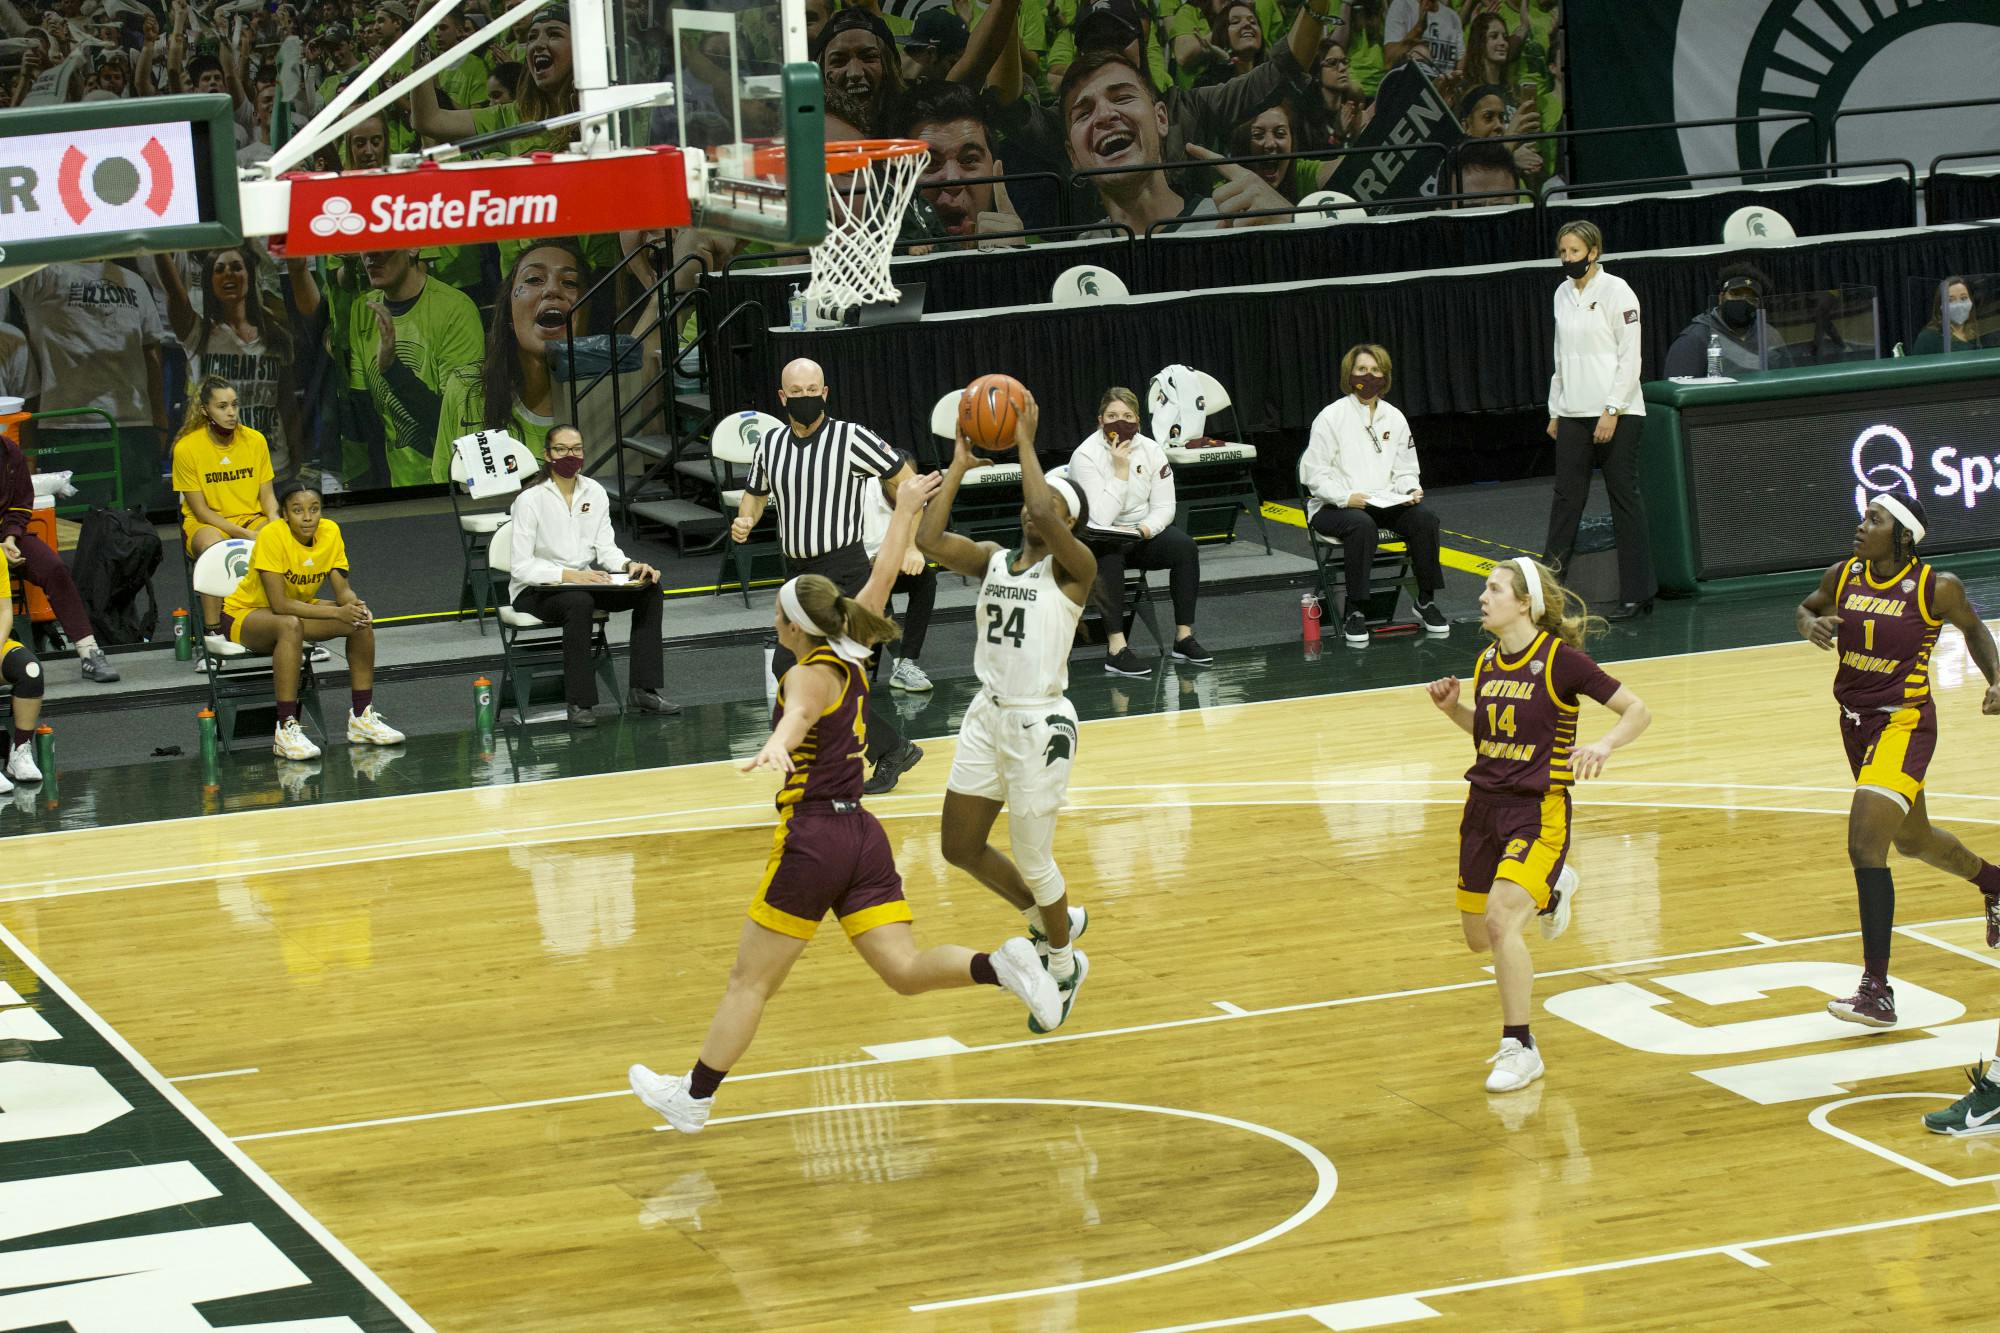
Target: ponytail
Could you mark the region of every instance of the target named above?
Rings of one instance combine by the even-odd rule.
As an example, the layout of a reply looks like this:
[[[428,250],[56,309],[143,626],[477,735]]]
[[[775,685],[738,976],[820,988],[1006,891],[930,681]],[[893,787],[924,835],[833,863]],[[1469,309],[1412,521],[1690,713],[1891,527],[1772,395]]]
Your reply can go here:
[[[861,644],[872,647],[882,643],[893,642],[901,637],[900,628],[893,620],[871,611],[851,597],[839,595],[834,603],[835,611],[841,618],[848,636]]]
[[[821,638],[831,638],[843,634],[868,647],[900,638],[901,631],[893,621],[870,610],[842,592],[830,580],[818,575],[802,575],[797,579],[795,588],[800,608],[819,630]]]
[[[1608,623],[1603,618],[1591,615],[1585,602],[1578,594],[1560,583],[1556,575],[1537,560],[1533,564],[1542,595],[1543,613],[1533,621],[1537,628],[1555,634],[1563,643],[1581,650],[1587,637],[1608,630]],[[1532,603],[1520,564],[1510,561],[1503,566],[1508,572],[1516,597],[1525,603]]]
[[[179,435],[185,436],[208,423],[204,408],[217,391],[234,388],[231,381],[217,373],[204,376],[189,397]]]

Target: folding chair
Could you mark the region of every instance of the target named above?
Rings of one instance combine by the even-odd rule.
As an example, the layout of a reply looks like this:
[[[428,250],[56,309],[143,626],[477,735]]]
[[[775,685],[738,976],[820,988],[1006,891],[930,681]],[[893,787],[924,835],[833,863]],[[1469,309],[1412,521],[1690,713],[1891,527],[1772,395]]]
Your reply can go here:
[[[1414,601],[1416,594],[1412,565],[1405,543],[1393,533],[1387,533],[1389,540],[1379,541],[1370,569],[1370,586],[1355,602],[1373,627],[1393,623],[1398,594],[1407,583]],[[1321,533],[1307,522],[1306,530],[1316,569],[1315,588],[1323,606],[1326,622],[1338,628],[1338,615],[1333,609],[1332,589],[1345,587],[1343,544]],[[1299,490],[1301,510],[1305,509],[1312,496],[1302,484]]]
[[[757,444],[767,431],[784,425],[769,414],[746,410],[717,425],[711,435],[709,460],[713,482],[725,514],[733,514],[740,504]],[[750,605],[749,592],[756,564],[762,559],[783,569],[782,553],[775,537],[775,502],[771,503],[747,543],[736,543],[725,534],[725,552],[714,595],[720,596],[733,569],[746,608]]]
[[[217,721],[218,735],[225,747],[234,746],[238,713],[246,707],[260,712],[267,706],[275,713],[275,679],[271,658],[220,635],[204,633],[202,639],[210,705]],[[242,539],[226,539],[208,548],[194,564],[191,579],[194,592],[223,598],[236,589],[248,571],[253,542]],[[325,739],[327,735],[321,711],[309,643],[301,659],[298,700],[302,714]]]
[[[1196,451],[1187,447],[1196,439],[1210,435],[1207,424],[1233,405],[1228,391],[1214,376],[1198,369],[1177,365],[1164,368],[1148,383],[1147,402],[1151,408],[1151,437],[1161,445],[1175,465],[1178,503],[1175,525],[1194,538],[1218,535],[1212,531],[1198,531],[1193,519],[1198,512],[1205,518],[1218,512],[1227,525],[1222,529],[1233,542],[1237,510],[1257,518],[1267,554],[1272,552],[1269,528],[1254,481],[1255,447],[1243,441]]]
[[[526,722],[537,687],[553,681],[560,692],[563,675],[563,637],[561,629],[520,611],[504,600],[496,611],[504,664],[495,696],[504,703],[511,696],[518,720]],[[625,701],[618,688],[606,631],[608,613],[600,610],[594,615],[591,651],[593,668],[605,697],[614,700],[622,713]],[[487,548],[490,567],[504,577],[511,568],[512,528],[510,516],[493,531]]]
[[[475,610],[480,635],[485,633],[484,616],[495,609],[493,572],[489,560],[489,545],[493,532],[509,518],[507,509],[472,505],[465,464],[454,448],[450,463],[450,494],[465,561],[458,617],[468,609]],[[526,478],[534,473],[539,465],[532,452],[509,437],[489,438],[489,446],[500,455],[501,478],[482,500],[517,494]]]

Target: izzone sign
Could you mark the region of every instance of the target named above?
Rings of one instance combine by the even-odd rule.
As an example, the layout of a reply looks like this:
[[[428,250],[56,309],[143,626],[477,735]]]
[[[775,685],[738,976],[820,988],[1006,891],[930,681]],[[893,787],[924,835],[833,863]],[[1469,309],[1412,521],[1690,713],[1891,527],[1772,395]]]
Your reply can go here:
[[[297,256],[461,244],[539,236],[566,236],[686,225],[690,212],[683,158],[677,147],[656,147],[589,158],[539,154],[520,162],[444,166],[428,162],[408,171],[291,176],[285,255]]]

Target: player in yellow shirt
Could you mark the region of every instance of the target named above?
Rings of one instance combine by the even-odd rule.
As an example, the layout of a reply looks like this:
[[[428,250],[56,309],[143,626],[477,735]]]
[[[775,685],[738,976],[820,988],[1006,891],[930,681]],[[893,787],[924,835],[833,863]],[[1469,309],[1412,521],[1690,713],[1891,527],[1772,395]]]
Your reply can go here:
[[[347,580],[348,558],[338,524],[321,516],[322,498],[307,482],[287,481],[279,492],[280,521],[266,525],[257,535],[243,580],[223,601],[222,631],[231,641],[272,656],[278,722],[272,751],[282,758],[304,760],[321,754],[298,724],[299,668],[306,643],[345,638],[353,701],[346,730],[349,744],[396,745],[406,738],[377,715],[372,707],[375,648],[372,614]],[[332,602],[318,601],[318,593],[329,584],[335,597]]]
[[[39,783],[43,776],[34,760],[32,741],[39,719],[45,687],[42,668],[30,648],[13,637],[12,589],[6,561],[0,558],[0,679],[4,679],[12,691],[11,751],[0,774],[0,795],[12,791],[16,782],[28,787]]]
[[[258,530],[277,516],[273,471],[266,437],[240,422],[237,390],[229,380],[219,375],[204,376],[191,397],[181,433],[173,448],[172,482],[182,501],[184,548],[193,560],[217,542],[233,538],[254,540]],[[221,599],[202,596],[203,623],[207,633],[220,633]]]

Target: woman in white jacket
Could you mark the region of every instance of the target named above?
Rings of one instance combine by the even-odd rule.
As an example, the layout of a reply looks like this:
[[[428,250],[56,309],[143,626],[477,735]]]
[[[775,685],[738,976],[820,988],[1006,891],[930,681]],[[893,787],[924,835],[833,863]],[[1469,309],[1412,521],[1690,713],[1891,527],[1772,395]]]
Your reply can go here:
[[[1555,486],[1543,563],[1567,575],[1594,467],[1602,468],[1615,520],[1622,605],[1605,615],[1613,620],[1650,612],[1656,589],[1646,516],[1638,491],[1639,452],[1645,409],[1641,388],[1641,308],[1630,286],[1601,268],[1603,237],[1594,223],[1572,221],[1558,232],[1558,252],[1566,277],[1554,294],[1554,369],[1550,388],[1548,435],[1556,443]]]
[[[1308,522],[1315,531],[1343,545],[1345,598],[1342,632],[1349,644],[1367,645],[1371,634],[1361,606],[1370,591],[1370,569],[1383,527],[1404,538],[1418,585],[1416,610],[1427,634],[1447,635],[1451,626],[1434,600],[1442,585],[1439,520],[1423,504],[1418,459],[1408,424],[1401,411],[1383,399],[1391,383],[1392,365],[1388,351],[1379,345],[1355,345],[1342,358],[1339,383],[1348,392],[1317,415],[1298,472],[1307,497]]]
[[[1115,387],[1107,391],[1097,408],[1098,430],[1078,446],[1069,465],[1069,478],[1083,494],[1089,520],[1081,535],[1099,562],[1092,597],[1103,614],[1107,633],[1106,673],[1128,676],[1148,676],[1153,668],[1136,657],[1124,634],[1123,592],[1125,568],[1168,569],[1176,624],[1173,660],[1205,666],[1213,660],[1195,638],[1193,629],[1199,580],[1199,552],[1192,538],[1173,525],[1177,504],[1170,462],[1160,445],[1139,433],[1139,399],[1130,388]]]
[[[527,482],[511,507],[510,599],[514,609],[563,628],[565,694],[571,725],[592,726],[598,697],[590,656],[595,611],[630,610],[633,615],[630,638],[630,700],[641,711],[669,715],[681,710],[658,693],[663,682],[662,600],[657,569],[626,557],[615,541],[607,493],[598,482],[581,474],[585,453],[581,432],[572,424],[553,427],[545,441],[545,469]]]

